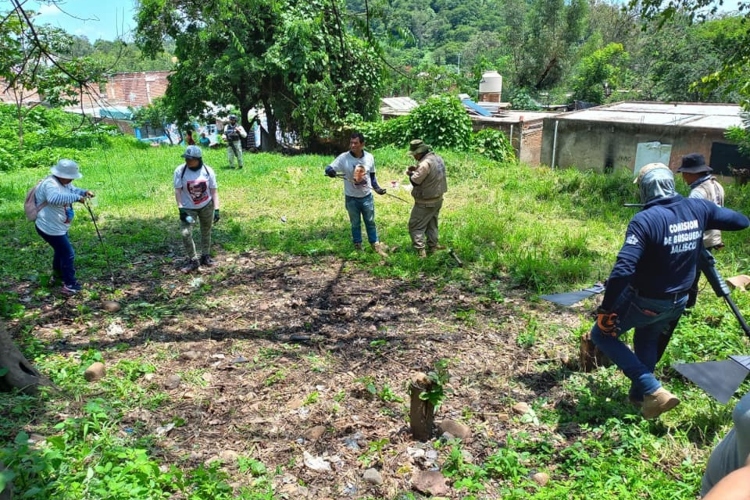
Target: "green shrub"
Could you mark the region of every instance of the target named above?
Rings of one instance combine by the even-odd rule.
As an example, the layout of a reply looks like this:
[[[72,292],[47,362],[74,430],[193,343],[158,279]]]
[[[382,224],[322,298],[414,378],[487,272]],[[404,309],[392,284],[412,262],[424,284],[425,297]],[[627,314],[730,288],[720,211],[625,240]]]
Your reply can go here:
[[[9,171],[20,168],[32,168],[50,166],[61,158],[66,157],[79,161],[86,159],[89,151],[99,147],[109,145],[111,136],[120,134],[113,126],[92,123],[89,119],[57,109],[49,109],[41,106],[24,110],[22,143],[19,134],[18,109],[12,105],[0,105],[0,172]]]
[[[498,130],[486,128],[479,131],[473,135],[472,140],[473,148],[479,153],[497,162],[506,163],[516,161],[515,153],[510,142],[504,133]]]
[[[516,110],[527,110],[532,111],[539,110],[539,107],[528,92],[524,88],[519,88],[512,92],[509,101],[511,105],[511,109]]]
[[[411,137],[420,138],[434,147],[445,148],[451,148],[459,150],[468,150],[472,142],[472,127],[471,120],[460,101],[455,97],[446,95],[430,97],[426,102],[412,111],[408,116],[410,127]]]
[[[412,137],[408,116],[399,117],[375,122],[358,122],[354,128],[364,134],[368,148],[376,148],[389,145],[404,147],[408,144]]]

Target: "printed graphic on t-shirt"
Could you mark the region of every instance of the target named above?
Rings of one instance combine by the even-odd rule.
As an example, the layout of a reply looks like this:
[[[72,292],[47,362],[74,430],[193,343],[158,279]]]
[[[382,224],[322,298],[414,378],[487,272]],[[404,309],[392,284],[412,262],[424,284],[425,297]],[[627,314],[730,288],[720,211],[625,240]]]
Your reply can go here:
[[[187,190],[193,203],[197,205],[201,204],[203,202],[208,200],[208,182],[204,179],[200,179],[193,181],[187,181]]]

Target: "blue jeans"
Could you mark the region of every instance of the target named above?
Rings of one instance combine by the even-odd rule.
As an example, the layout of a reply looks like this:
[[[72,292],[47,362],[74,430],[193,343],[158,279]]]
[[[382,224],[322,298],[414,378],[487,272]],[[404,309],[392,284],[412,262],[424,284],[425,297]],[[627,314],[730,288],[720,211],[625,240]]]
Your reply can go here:
[[[659,337],[672,321],[679,319],[685,308],[688,298],[687,291],[677,298],[667,299],[654,299],[638,296],[634,289],[628,287],[617,300],[612,312],[616,313],[619,321],[616,337],[603,333],[595,322],[591,332],[591,339],[598,348],[618,366],[631,381],[630,397],[637,401],[643,400],[643,396],[652,394],[662,386],[653,374],[657,360],[657,353]],[[633,339],[634,353],[618,338],[634,327],[635,331]]]
[[[74,258],[75,254],[67,233],[56,237],[42,232],[37,226],[36,231],[52,248],[54,253],[52,262],[53,274],[61,274],[64,285],[73,286],[78,285],[75,276]]]
[[[360,198],[348,196],[345,197],[345,206],[350,218],[352,237],[354,244],[362,244],[361,222],[361,218],[364,222],[369,242],[370,244],[378,242],[377,232],[375,222],[375,213],[373,196],[371,192],[370,194],[364,197]]]

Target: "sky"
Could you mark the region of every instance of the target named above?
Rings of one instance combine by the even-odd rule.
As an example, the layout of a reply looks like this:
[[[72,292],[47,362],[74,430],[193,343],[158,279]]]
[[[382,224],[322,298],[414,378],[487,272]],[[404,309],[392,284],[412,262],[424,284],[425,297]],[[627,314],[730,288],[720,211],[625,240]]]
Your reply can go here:
[[[135,27],[134,17],[136,0],[57,0],[53,3],[33,0],[27,0],[24,4],[25,9],[34,10],[40,13],[37,20],[40,24],[49,24],[62,29],[69,33],[80,36],[86,36],[91,43],[98,39],[113,40],[119,35],[127,40],[131,40],[130,33]],[[738,0],[725,0],[723,6],[720,11],[725,12],[736,11]],[[7,0],[0,0],[0,5],[8,5]],[[615,0],[619,3],[624,3],[628,0]]]
[[[54,3],[29,0],[23,4],[25,9],[41,13],[35,20],[40,24],[48,24],[62,29],[71,34],[79,36],[86,36],[92,43],[98,39],[113,40],[119,35],[126,40],[131,39],[130,33],[135,27],[135,22],[133,18],[135,13],[135,0],[59,0]],[[0,4],[9,4],[9,2],[0,0]]]

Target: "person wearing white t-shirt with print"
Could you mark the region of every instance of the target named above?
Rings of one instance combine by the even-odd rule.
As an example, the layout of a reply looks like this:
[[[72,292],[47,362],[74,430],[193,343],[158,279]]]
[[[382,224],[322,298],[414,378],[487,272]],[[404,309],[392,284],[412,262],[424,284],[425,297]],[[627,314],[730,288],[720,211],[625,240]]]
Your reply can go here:
[[[214,265],[214,261],[210,258],[212,225],[220,220],[218,188],[214,171],[211,167],[203,163],[202,156],[202,151],[199,146],[192,145],[187,147],[185,152],[182,156],[186,161],[174,170],[174,179],[175,197],[179,211],[182,238],[188,260],[187,264],[181,271],[188,273],[196,270],[201,266],[209,267]],[[199,223],[201,235],[201,254],[199,259],[192,235],[192,229],[195,222]]]

